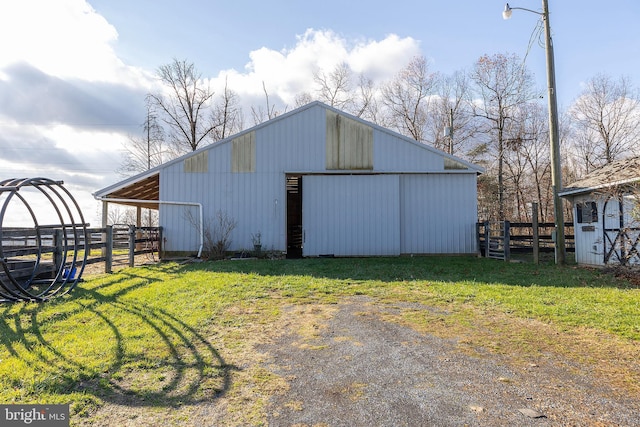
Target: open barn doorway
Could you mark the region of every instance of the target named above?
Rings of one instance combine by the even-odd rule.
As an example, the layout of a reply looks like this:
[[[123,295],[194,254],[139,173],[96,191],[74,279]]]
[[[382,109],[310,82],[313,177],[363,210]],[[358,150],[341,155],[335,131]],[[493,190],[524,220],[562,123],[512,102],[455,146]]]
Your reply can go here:
[[[302,175],[292,175],[286,174],[287,214],[287,258],[302,258],[303,238],[302,215]]]

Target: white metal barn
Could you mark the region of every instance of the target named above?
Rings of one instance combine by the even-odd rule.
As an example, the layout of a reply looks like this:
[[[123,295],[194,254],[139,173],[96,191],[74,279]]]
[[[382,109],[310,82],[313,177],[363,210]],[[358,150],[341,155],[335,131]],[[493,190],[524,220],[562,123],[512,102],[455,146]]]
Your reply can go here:
[[[198,230],[200,208],[205,225],[213,228],[219,212],[235,221],[230,250],[235,251],[252,248],[251,236],[260,233],[263,250],[286,252],[288,257],[333,255],[338,256],[389,256],[405,254],[476,254],[477,193],[476,184],[481,168],[448,154],[318,102],[314,102],[254,127],[94,193],[95,198],[104,201],[104,211],[111,202],[158,209],[164,236],[164,252],[195,252],[201,243]]]
[[[574,213],[574,225],[576,262],[580,264],[599,266],[613,264],[640,265],[640,216],[638,199],[640,186],[640,158],[632,158],[611,163],[592,172],[583,179],[572,184],[558,194],[571,201]]]

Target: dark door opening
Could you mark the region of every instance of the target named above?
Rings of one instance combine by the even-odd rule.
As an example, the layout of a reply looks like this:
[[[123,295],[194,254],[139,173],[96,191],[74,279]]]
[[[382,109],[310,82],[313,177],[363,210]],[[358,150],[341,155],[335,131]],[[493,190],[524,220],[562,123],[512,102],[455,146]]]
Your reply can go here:
[[[302,175],[286,175],[286,180],[287,206],[287,258],[302,258],[303,239],[302,216]]]

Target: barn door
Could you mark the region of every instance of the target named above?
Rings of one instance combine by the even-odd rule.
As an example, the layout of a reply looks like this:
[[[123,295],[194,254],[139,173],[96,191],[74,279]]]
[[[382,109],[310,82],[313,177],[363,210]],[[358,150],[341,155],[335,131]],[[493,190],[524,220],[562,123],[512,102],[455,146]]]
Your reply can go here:
[[[303,177],[304,194],[303,201],[303,229],[304,237],[303,252],[304,256],[320,256],[325,255],[348,256],[400,255],[400,204],[399,177],[395,175],[312,175]]]
[[[635,198],[629,195],[625,196],[618,195],[608,198],[605,202],[603,211],[604,251],[604,263],[607,264],[611,263],[625,265],[640,263],[640,229],[637,223],[633,218],[631,212],[635,203]]]
[[[621,230],[624,226],[624,221],[622,201],[616,197],[610,197],[605,201],[603,209],[603,223],[604,263],[623,263],[624,255],[624,245],[620,245]]]

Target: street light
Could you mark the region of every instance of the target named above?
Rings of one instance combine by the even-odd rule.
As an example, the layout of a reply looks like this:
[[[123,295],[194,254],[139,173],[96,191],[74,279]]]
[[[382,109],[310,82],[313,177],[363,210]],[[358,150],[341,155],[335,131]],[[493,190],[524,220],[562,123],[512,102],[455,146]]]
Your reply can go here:
[[[538,12],[533,10],[517,7],[511,7],[507,3],[502,14],[504,19],[510,19],[513,10],[524,10],[541,16],[544,23],[547,76],[550,143],[552,186],[554,205],[555,227],[555,262],[558,264],[565,264],[565,247],[564,224],[562,202],[558,194],[562,187],[561,167],[560,158],[558,117],[553,46],[550,29],[548,2],[547,0],[542,0],[542,12]]]

